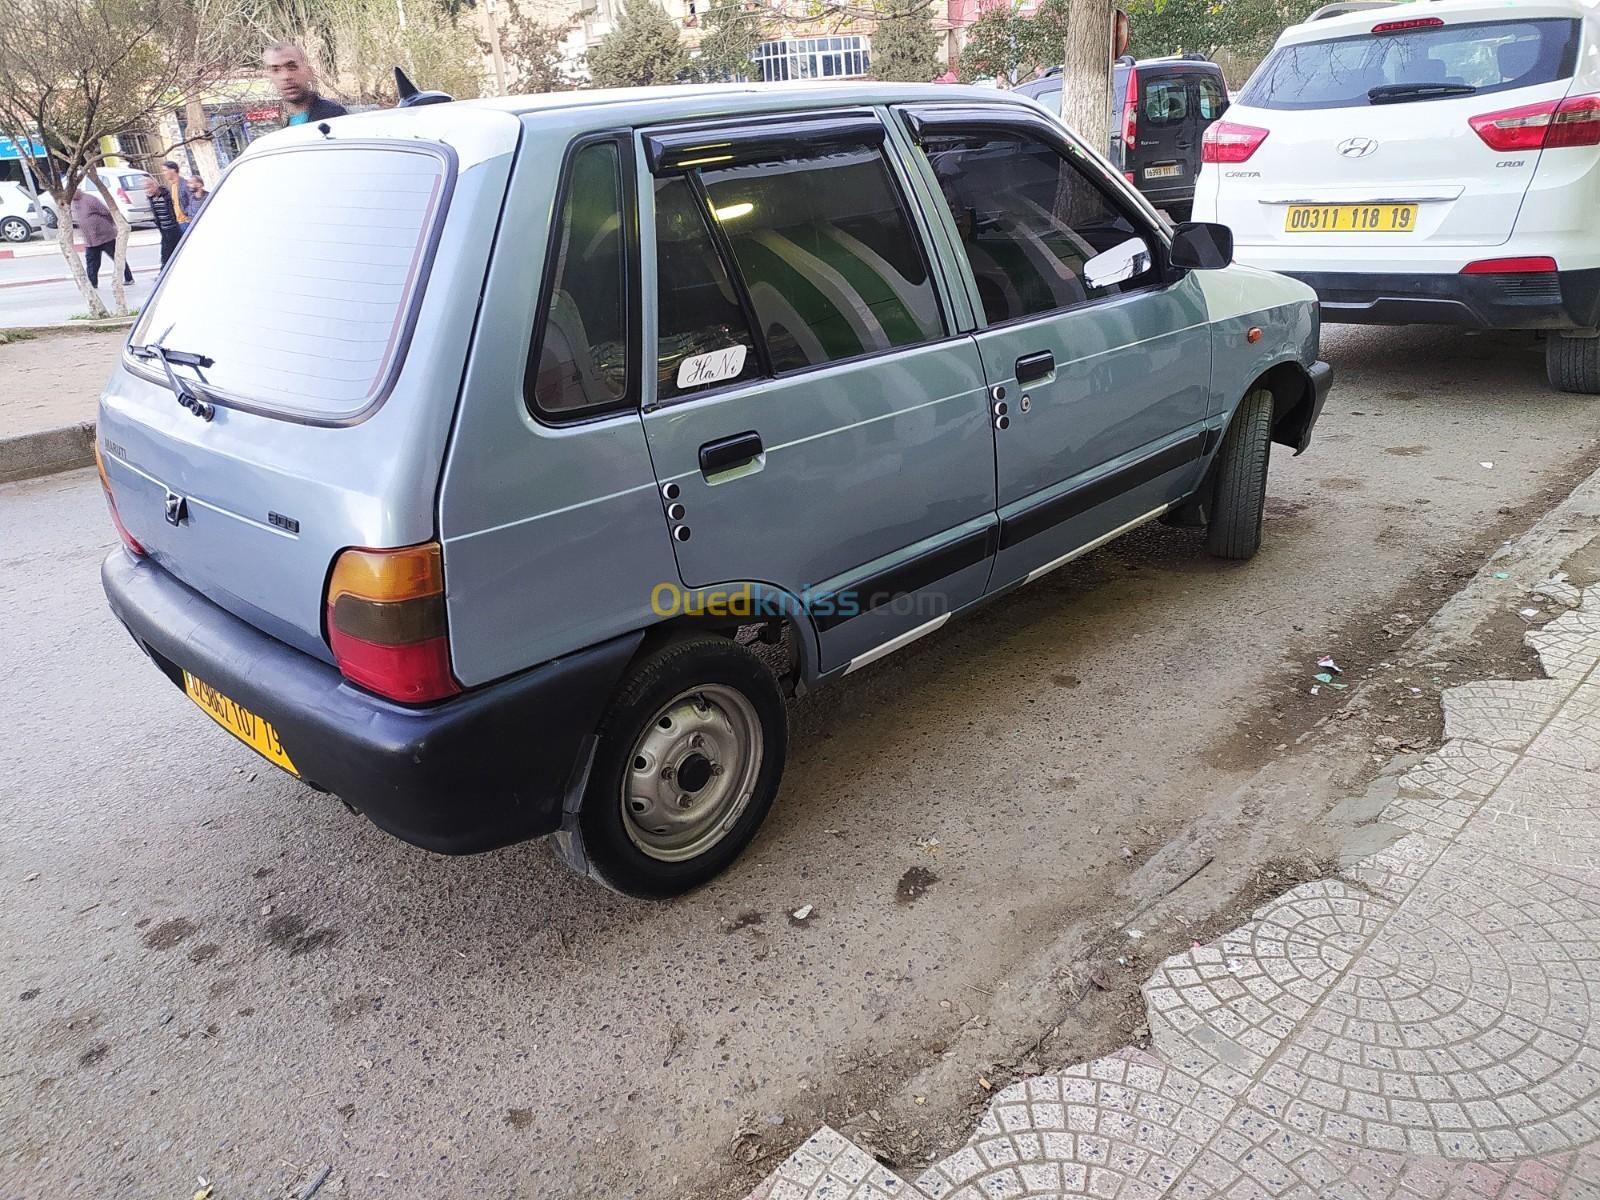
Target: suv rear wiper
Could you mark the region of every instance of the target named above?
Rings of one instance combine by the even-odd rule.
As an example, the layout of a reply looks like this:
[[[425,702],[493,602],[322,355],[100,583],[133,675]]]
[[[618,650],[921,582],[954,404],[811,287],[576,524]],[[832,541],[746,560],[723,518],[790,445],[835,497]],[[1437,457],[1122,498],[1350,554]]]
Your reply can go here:
[[[191,352],[169,349],[160,344],[159,340],[153,340],[143,346],[131,348],[131,352],[137,357],[158,360],[179,403],[201,419],[209,421],[213,418],[215,409],[214,400],[204,387],[177,376],[173,370],[173,363],[200,369],[211,367],[215,363],[212,358]]]
[[[1380,104],[1415,99],[1441,98],[1474,94],[1478,89],[1472,85],[1452,83],[1417,83],[1384,85],[1371,88],[1367,93],[1369,103]]]

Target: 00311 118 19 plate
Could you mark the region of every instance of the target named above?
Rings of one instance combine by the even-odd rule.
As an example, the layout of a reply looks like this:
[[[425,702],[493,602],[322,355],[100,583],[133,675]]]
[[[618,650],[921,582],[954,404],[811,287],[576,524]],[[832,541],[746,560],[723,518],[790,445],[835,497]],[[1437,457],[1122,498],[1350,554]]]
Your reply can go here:
[[[1325,205],[1290,205],[1286,212],[1284,230],[1289,233],[1366,233],[1370,232],[1407,233],[1416,228],[1417,204],[1329,204]]]
[[[184,670],[185,691],[188,697],[220,725],[271,762],[297,777],[299,773],[284,747],[274,727],[264,719],[244,708],[209,685]]]

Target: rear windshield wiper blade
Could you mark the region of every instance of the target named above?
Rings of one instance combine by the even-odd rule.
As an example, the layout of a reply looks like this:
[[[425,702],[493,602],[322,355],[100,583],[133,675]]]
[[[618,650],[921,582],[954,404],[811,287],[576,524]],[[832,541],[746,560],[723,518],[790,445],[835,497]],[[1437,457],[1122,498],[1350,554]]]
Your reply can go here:
[[[214,400],[204,386],[178,376],[172,369],[174,364],[200,369],[212,367],[214,360],[208,356],[165,347],[156,339],[142,346],[133,347],[131,351],[135,356],[146,359],[154,358],[160,362],[171,388],[181,405],[203,420],[211,420],[214,415]]]
[[[1418,83],[1414,84],[1396,84],[1373,87],[1367,91],[1368,103],[1377,104],[1416,99],[1424,99],[1471,95],[1479,89],[1472,85],[1451,83]]]

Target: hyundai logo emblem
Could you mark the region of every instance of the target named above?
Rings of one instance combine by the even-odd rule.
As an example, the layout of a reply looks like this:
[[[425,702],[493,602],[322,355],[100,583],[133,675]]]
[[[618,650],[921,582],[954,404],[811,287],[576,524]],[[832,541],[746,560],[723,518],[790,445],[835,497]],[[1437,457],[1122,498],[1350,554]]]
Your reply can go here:
[[[165,516],[168,523],[174,526],[181,525],[188,516],[186,499],[182,496],[169,490],[166,494],[165,501]]]
[[[1379,143],[1374,139],[1363,137],[1351,137],[1337,144],[1336,151],[1342,157],[1350,159],[1362,158],[1371,154],[1377,150]]]

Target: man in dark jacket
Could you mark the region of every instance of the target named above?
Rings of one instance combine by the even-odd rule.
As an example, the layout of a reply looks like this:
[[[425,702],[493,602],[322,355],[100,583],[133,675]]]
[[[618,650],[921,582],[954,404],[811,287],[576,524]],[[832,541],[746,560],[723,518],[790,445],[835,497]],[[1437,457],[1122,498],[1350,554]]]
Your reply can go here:
[[[152,176],[147,175],[143,183],[161,241],[160,265],[164,268],[182,236],[183,230],[176,217],[169,192]]]
[[[73,196],[71,204],[72,219],[84,242],[86,271],[91,288],[98,288],[99,269],[103,257],[109,257],[115,263],[116,224],[108,209],[100,198],[81,188]],[[133,274],[124,261],[124,281],[129,284],[134,282]]]
[[[279,42],[268,48],[264,56],[264,66],[281,99],[286,125],[292,126],[347,115],[346,107],[321,96],[315,89],[315,76],[303,49],[294,42]]]

